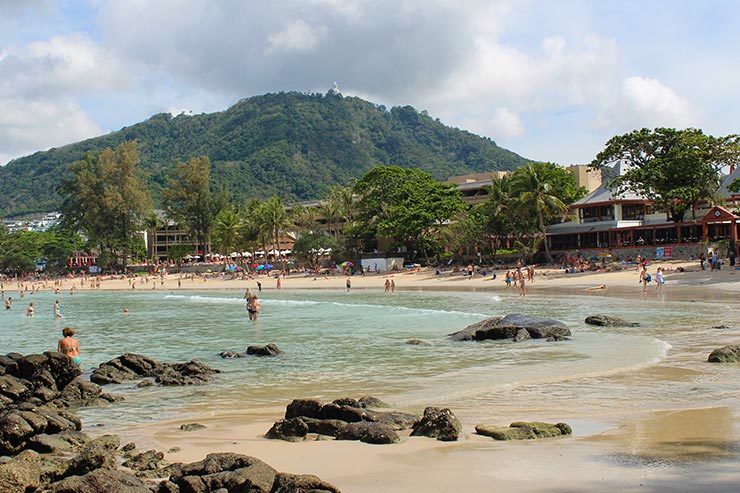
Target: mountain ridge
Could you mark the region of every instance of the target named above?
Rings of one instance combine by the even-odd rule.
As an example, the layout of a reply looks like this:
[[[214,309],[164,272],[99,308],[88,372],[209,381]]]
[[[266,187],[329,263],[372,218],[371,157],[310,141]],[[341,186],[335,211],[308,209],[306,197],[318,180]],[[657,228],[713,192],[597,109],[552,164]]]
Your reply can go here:
[[[243,99],[223,111],[193,115],[160,113],[140,122],[110,133],[15,159],[0,168],[0,213],[11,214],[49,211],[57,208],[61,200],[53,189],[66,175],[69,164],[83,157],[86,152],[96,152],[129,140],[136,140],[149,187],[157,203],[176,159],[186,160],[192,156],[207,155],[212,163],[212,177],[215,187],[225,189],[237,200],[278,194],[286,200],[304,200],[321,198],[331,184],[344,185],[361,176],[376,163],[420,168],[430,172],[438,179],[464,173],[514,169],[529,160],[513,152],[498,146],[492,139],[451,127],[410,106],[384,107],[356,97],[346,97],[331,91],[326,94],[288,92],[272,93]]]

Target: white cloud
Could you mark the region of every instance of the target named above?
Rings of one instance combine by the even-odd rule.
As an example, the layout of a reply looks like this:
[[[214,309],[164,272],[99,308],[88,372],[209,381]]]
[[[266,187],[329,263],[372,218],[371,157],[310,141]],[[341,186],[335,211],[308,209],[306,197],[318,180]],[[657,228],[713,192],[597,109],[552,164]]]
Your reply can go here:
[[[283,29],[277,32],[269,34],[267,38],[268,52],[284,51],[287,52],[293,51],[298,52],[313,51],[321,43],[322,39],[326,37],[327,29],[324,25],[314,28],[310,26],[302,20],[297,20],[290,23]]]
[[[12,158],[91,137],[103,133],[98,126],[78,105],[68,98],[56,101],[44,100],[31,101],[12,99],[0,99],[0,159],[0,163],[5,163]]]
[[[623,92],[628,108],[633,114],[635,125],[648,127],[661,126],[681,127],[695,124],[695,119],[688,100],[678,95],[673,89],[656,79],[637,76],[633,76],[624,80],[623,87]]]
[[[500,135],[507,138],[518,137],[522,136],[525,132],[524,125],[520,117],[516,113],[505,107],[501,107],[496,109],[491,121],[492,128],[494,131],[494,135]]]

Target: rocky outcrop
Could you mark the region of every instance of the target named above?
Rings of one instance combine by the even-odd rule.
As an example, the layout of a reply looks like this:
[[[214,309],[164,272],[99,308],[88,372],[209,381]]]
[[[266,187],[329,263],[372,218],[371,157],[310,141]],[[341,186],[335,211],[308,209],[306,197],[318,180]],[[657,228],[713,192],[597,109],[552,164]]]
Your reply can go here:
[[[38,453],[28,450],[26,450],[15,457],[4,462],[0,462],[0,490],[4,493],[23,493],[37,489],[41,481],[41,459]]]
[[[107,492],[112,493],[116,492],[127,493],[151,493],[152,491],[146,483],[132,474],[118,470],[102,469],[98,469],[84,475],[78,476],[71,476],[51,485],[50,491],[53,493],[96,493]]]
[[[624,327],[638,327],[640,324],[636,322],[630,322],[620,317],[616,316],[606,315],[601,314],[589,316],[585,319],[585,323],[589,325],[601,326]]]
[[[471,325],[462,330],[449,335],[450,339],[454,341],[472,341],[507,339],[519,341],[527,339],[545,339],[549,341],[558,341],[566,339],[572,332],[561,322],[550,319],[537,318],[519,314],[510,314],[503,317],[493,317]]]
[[[274,344],[268,344],[263,346],[255,345],[249,346],[246,351],[247,356],[248,355],[266,357],[273,357],[282,354],[282,351]]]
[[[181,491],[196,492],[209,492],[224,488],[229,491],[271,492],[278,472],[267,464],[253,457],[230,453],[215,453],[207,455],[204,460],[182,466],[179,471],[170,477],[170,481],[179,487]]]
[[[514,422],[508,427],[500,427],[492,425],[480,425],[476,426],[476,433],[481,435],[488,436],[496,440],[522,440],[553,437],[572,435],[572,430],[570,426],[564,423],[553,424],[540,422]]]
[[[434,438],[440,441],[456,441],[459,437],[461,430],[461,425],[459,421],[451,411],[445,408],[427,407],[424,411],[422,418],[413,425],[412,436],[424,436]]]
[[[186,385],[207,383],[211,376],[221,371],[210,367],[201,361],[195,360],[184,363],[162,363],[146,356],[130,353],[125,354],[100,365],[91,375],[91,381],[100,385],[113,384],[119,384],[127,381],[143,379],[147,377],[152,378],[161,385]]]
[[[309,427],[304,420],[298,417],[280,420],[274,423],[270,430],[265,434],[265,438],[272,439],[279,439],[291,442],[300,441],[304,440],[309,431]]]
[[[708,357],[708,362],[717,363],[727,363],[740,362],[740,345],[729,345],[713,350]]]
[[[427,342],[417,338],[412,338],[406,341],[406,345],[421,346],[425,347],[432,346]]]
[[[199,423],[188,423],[180,426],[180,430],[188,432],[201,430],[207,428],[206,426]]]
[[[340,493],[338,488],[333,485],[322,480],[316,476],[312,475],[298,475],[286,473],[278,473],[275,478],[272,488],[271,493],[299,493],[303,492],[322,493]]]

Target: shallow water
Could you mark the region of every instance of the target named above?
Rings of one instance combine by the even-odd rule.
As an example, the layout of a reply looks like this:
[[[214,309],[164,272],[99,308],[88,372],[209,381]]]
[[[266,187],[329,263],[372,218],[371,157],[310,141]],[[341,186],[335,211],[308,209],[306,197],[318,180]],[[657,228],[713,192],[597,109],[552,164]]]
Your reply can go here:
[[[283,406],[295,397],[335,398],[341,396],[377,395],[398,408],[418,410],[429,404],[450,406],[465,421],[531,419],[590,419],[601,422],[615,422],[621,417],[645,410],[722,405],[738,410],[740,401],[740,365],[710,365],[705,362],[709,350],[739,340],[740,308],[719,303],[628,300],[605,297],[534,295],[522,301],[514,294],[431,292],[394,292],[363,291],[264,291],[260,321],[248,322],[240,292],[88,292],[59,296],[64,320],[52,319],[53,294],[39,293],[17,299],[13,311],[0,313],[0,352],[30,353],[53,349],[64,325],[77,328],[86,373],[99,364],[128,350],[166,361],[181,361],[198,358],[223,371],[208,386],[136,389],[133,385],[112,386],[107,390],[124,395],[126,400],[113,406],[81,412],[88,425],[101,423],[114,428],[196,412],[249,411]],[[445,336],[483,318],[517,312],[565,321],[574,333],[566,342],[449,342]],[[277,358],[220,359],[221,350],[243,351],[247,345],[275,343],[286,353]],[[606,328],[585,326],[584,317],[596,313],[617,314],[642,323],[640,328]],[[431,343],[430,347],[409,346],[404,342],[413,336]],[[36,318],[23,316],[30,300],[36,304]],[[723,323],[732,329],[709,329]]]

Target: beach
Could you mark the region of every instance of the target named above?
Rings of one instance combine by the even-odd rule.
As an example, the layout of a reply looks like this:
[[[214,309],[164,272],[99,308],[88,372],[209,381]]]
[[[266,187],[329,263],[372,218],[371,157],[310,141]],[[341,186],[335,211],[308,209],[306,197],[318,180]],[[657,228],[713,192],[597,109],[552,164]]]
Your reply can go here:
[[[643,294],[636,270],[571,274],[541,269],[523,299],[502,281],[505,270],[469,279],[461,273],[436,275],[434,271],[354,276],[348,293],[344,276],[287,276],[278,292],[275,279],[262,277],[263,314],[258,324],[248,325],[241,298],[246,287],[256,291],[256,280],[180,279],[178,275],[139,281],[132,291],[126,279],[103,280],[99,293],[67,279],[59,295],[43,291],[20,300],[6,281],[5,289],[22,307],[35,298],[42,314],[52,298],[59,298],[65,318],[49,330],[49,337],[65,323],[79,324],[87,368],[125,351],[128,336],[136,339],[131,351],[173,361],[199,356],[225,372],[211,384],[183,389],[137,389],[133,385],[109,386],[128,400],[100,409],[81,410],[87,432],[114,432],[144,448],[163,450],[171,462],[191,462],[217,450],[255,456],[282,470],[317,475],[346,491],[594,491],[736,491],[740,461],[740,389],[737,364],[712,365],[705,362],[709,350],[740,340],[739,284],[734,270],[700,271],[696,262],[662,262],[669,270],[663,293],[657,294],[653,282]],[[292,399],[356,397],[376,395],[395,409],[419,414],[427,405],[449,407],[463,423],[459,442],[404,436],[400,444],[372,445],[357,442],[326,440],[292,443],[262,438]],[[559,343],[448,343],[445,335],[486,316],[517,312],[557,317],[574,330],[572,340]],[[570,423],[573,437],[502,443],[474,433],[476,424],[506,425],[517,420]],[[239,350],[242,344],[276,342],[286,353],[273,361],[220,360],[217,349]],[[642,323],[640,328],[590,328],[582,324],[585,314],[612,313]],[[430,348],[405,346],[404,340],[416,336],[431,342]],[[181,424],[198,422],[207,428],[191,432],[180,431]],[[384,293],[385,279],[394,279],[396,293]],[[41,335],[20,350],[30,351],[43,341]],[[22,329],[36,330],[43,322],[36,320]],[[73,282],[78,291],[69,294]]]

